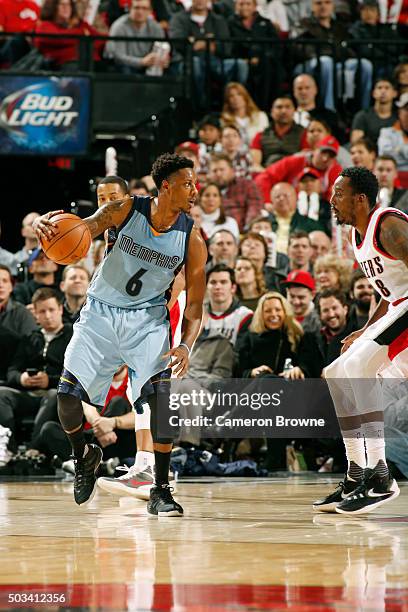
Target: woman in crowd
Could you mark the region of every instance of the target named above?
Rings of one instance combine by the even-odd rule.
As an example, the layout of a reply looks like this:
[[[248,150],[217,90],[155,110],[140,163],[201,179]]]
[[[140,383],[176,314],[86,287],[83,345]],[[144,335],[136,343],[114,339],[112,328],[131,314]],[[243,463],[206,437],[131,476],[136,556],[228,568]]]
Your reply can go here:
[[[75,0],[45,0],[40,13],[40,20],[36,25],[35,31],[37,34],[80,35],[86,35],[99,36],[103,34],[84,21],[79,18],[77,13]],[[36,37],[34,41],[37,48],[47,59],[52,61],[54,67],[67,69],[78,68],[79,52],[79,40],[74,38],[65,38],[61,37],[51,38],[46,38]],[[93,60],[99,60],[104,41],[96,41],[93,45]]]
[[[261,297],[248,330],[238,335],[236,346],[238,377],[255,379],[280,376],[292,380],[297,380],[312,377],[319,378],[323,367],[323,359],[315,338],[312,333],[304,332],[301,326],[295,319],[289,303],[279,292],[269,292]],[[286,469],[286,447],[292,440],[281,439],[267,439],[267,453],[265,467],[269,470]],[[285,361],[291,359],[291,367],[284,371]]]
[[[264,279],[263,272],[257,269],[253,261],[246,257],[241,256],[237,258],[235,269],[235,277],[237,288],[236,295],[242,304],[255,311],[259,299],[266,291],[265,281]]]
[[[316,280],[318,293],[326,289],[337,289],[347,294],[349,290],[350,286],[352,270],[353,265],[351,260],[338,258],[336,255],[329,254],[318,258],[317,259],[314,266],[314,276]]]
[[[222,152],[226,154],[231,160],[236,178],[242,178],[251,179],[251,170],[252,160],[248,150],[248,146],[244,145],[239,127],[234,124],[227,125],[222,128],[221,138]]]
[[[263,235],[253,232],[249,232],[242,237],[239,248],[241,255],[248,258],[253,262],[258,273],[263,275],[265,279],[265,283],[268,290],[280,290],[280,282],[284,280],[289,270],[288,269],[289,262],[287,256],[282,253],[269,252],[267,241]]]
[[[229,230],[238,240],[239,236],[239,228],[237,222],[231,216],[226,216],[223,205],[221,193],[219,187],[213,183],[208,183],[200,192],[198,201],[199,205],[202,210],[202,215],[201,227],[209,239],[216,231],[223,229]]]
[[[226,124],[236,124],[240,129],[244,143],[248,145],[257,133],[262,131],[270,124],[266,113],[262,111],[258,108],[245,87],[237,82],[230,82],[226,87],[224,91],[224,104],[222,112],[222,121]]]
[[[268,292],[260,298],[251,323],[248,330],[239,334],[236,345],[236,350],[238,357],[238,368],[240,376],[244,378],[254,378],[267,375],[280,376],[291,379],[302,379],[306,377],[320,377],[323,365],[322,358],[316,341],[313,334],[304,333],[302,327],[295,319],[289,303],[279,292]],[[284,372],[284,367],[286,359],[291,359],[292,368]]]

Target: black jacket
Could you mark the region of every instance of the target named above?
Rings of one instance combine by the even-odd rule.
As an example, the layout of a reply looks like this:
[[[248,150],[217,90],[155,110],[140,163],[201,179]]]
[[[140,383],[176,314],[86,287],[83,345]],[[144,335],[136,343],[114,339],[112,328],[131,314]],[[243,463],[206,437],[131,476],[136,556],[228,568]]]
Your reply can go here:
[[[327,366],[340,356],[342,345],[341,341],[352,332],[359,329],[356,319],[354,317],[348,320],[344,329],[336,335],[332,337],[326,328],[322,328],[320,346],[324,361],[324,366]]]
[[[357,21],[351,25],[349,32],[351,36],[357,42],[354,46],[359,56],[366,58],[377,63],[387,64],[387,66],[397,64],[400,55],[403,55],[403,45],[391,45],[390,43],[403,40],[399,36],[396,24],[386,24],[368,25],[361,21]],[[376,40],[376,44],[363,42],[368,40]]]
[[[298,45],[296,50],[297,62],[305,61],[316,57],[325,55],[331,57],[335,56],[338,61],[357,56],[355,52],[347,43],[350,38],[348,32],[347,25],[338,20],[333,19],[329,28],[323,27],[314,16],[301,20],[301,33],[298,38],[315,41],[326,41],[319,46],[317,43],[312,45]]]
[[[201,27],[195,22],[191,18],[190,12],[180,12],[172,16],[169,26],[169,38],[178,38],[187,39],[191,37],[196,38],[203,38],[209,35],[215,38],[230,38],[230,32],[225,18],[210,11],[204,23]],[[215,55],[228,58],[232,56],[232,47],[230,43],[221,43],[216,43],[216,50]],[[173,43],[173,47],[178,53],[178,60],[182,59],[181,55],[185,52],[185,44],[181,43]],[[207,51],[202,51],[194,52],[195,55],[204,55]]]
[[[10,298],[5,309],[5,310],[0,313],[0,324],[17,335],[18,339],[22,336],[29,334],[33,330],[39,328],[32,314],[28,311],[26,307]]]
[[[280,330],[273,330],[258,334],[248,330],[239,334],[235,347],[237,355],[237,375],[244,378],[249,378],[252,369],[262,365],[268,365],[276,376],[283,371],[285,360],[291,357],[293,365],[301,368],[306,377],[320,377],[323,366],[322,356],[314,335],[306,332],[298,344],[297,350],[293,352],[288,338],[285,332]]]
[[[30,334],[20,340],[16,353],[7,373],[7,381],[10,386],[21,389],[20,380],[21,374],[28,368],[35,368],[46,372],[49,377],[49,388],[56,388],[62,371],[65,351],[72,335],[72,325],[65,324],[57,336],[49,343],[44,356],[43,354],[45,347],[45,339],[41,330],[35,330]]]
[[[33,279],[25,282],[15,284],[13,292],[13,296],[16,301],[25,305],[30,304],[33,296],[36,290],[44,287],[51,288],[59,292],[62,298],[63,297],[57,285],[45,285],[37,282]]]
[[[231,34],[231,38],[238,39],[233,45],[233,56],[246,59],[259,58],[266,56],[270,59],[277,61],[281,60],[281,48],[280,44],[272,44],[257,42],[260,39],[267,39],[276,43],[280,42],[278,32],[270,21],[262,17],[257,12],[254,22],[249,30],[242,24],[242,20],[238,15],[234,15],[228,19],[228,24]]]

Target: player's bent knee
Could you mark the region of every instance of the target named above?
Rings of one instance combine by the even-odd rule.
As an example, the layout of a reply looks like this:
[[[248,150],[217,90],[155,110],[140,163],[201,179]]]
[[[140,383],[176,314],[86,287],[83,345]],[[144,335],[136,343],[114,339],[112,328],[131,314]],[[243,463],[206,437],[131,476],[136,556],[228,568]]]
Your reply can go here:
[[[59,380],[57,388],[57,396],[68,395],[73,396],[82,401],[90,403],[89,397],[87,393],[81,384],[75,376],[68,371],[69,370],[64,369]]]

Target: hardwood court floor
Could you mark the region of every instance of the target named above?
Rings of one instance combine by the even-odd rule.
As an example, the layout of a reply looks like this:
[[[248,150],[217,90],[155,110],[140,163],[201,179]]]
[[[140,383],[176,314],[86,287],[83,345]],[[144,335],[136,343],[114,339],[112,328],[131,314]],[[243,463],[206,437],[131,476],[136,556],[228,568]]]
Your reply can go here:
[[[400,498],[365,519],[312,513],[310,502],[331,488],[337,479],[306,475],[267,479],[192,480],[179,483],[178,497],[187,515],[182,519],[147,519],[144,502],[127,498],[120,506],[117,498],[100,491],[87,509],[77,508],[72,499],[72,483],[0,483],[0,609],[37,609],[141,610],[173,610],[177,612],[264,610],[324,611],[335,610],[408,612],[408,487],[402,483]],[[46,596],[62,597],[65,603],[47,604]],[[23,603],[31,593],[34,603]]]

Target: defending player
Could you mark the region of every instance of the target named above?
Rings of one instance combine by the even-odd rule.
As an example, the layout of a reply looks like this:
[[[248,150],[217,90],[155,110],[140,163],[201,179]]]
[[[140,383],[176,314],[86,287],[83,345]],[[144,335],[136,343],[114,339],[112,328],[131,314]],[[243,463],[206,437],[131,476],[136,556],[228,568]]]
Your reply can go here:
[[[398,483],[390,476],[386,462],[381,388],[376,377],[378,371],[392,362],[395,369],[404,378],[408,373],[408,216],[400,211],[392,208],[380,208],[377,204],[378,183],[376,177],[366,168],[353,167],[344,170],[334,183],[331,204],[335,216],[340,224],[352,225],[351,236],[355,256],[373,288],[382,295],[376,310],[363,329],[354,332],[344,339],[341,356],[325,369],[325,374],[336,410],[346,449],[348,468],[345,478],[334,493],[314,503],[314,510],[354,515],[367,513],[396,498],[399,494]]]
[[[109,249],[89,288],[87,301],[75,326],[73,336],[65,355],[64,369],[58,388],[58,407],[59,417],[71,443],[75,460],[74,498],[79,506],[91,500],[96,486],[96,472],[103,453],[98,446],[86,444],[82,429],[83,415],[81,400],[97,405],[103,405],[114,371],[125,362],[130,367],[132,395],[137,398],[144,383],[154,375],[156,394],[169,389],[169,364],[180,377],[187,371],[190,350],[200,330],[205,286],[206,246],[187,215],[197,197],[196,180],[192,161],[176,155],[164,154],[152,166],[152,176],[159,191],[157,200],[146,196],[129,197],[126,181],[118,177],[105,177],[97,189],[98,201],[103,204],[95,214],[85,219],[93,238],[110,229]],[[172,498],[168,478],[172,440],[158,438],[157,398],[151,404],[151,425],[155,455],[155,487],[151,490],[148,512],[155,515],[180,516],[184,510]],[[187,302],[182,327],[182,342],[169,351],[169,325],[166,306],[166,294],[178,271],[185,264]],[[39,237],[43,235],[50,237],[57,231],[52,221],[55,210],[37,219],[34,227]]]

